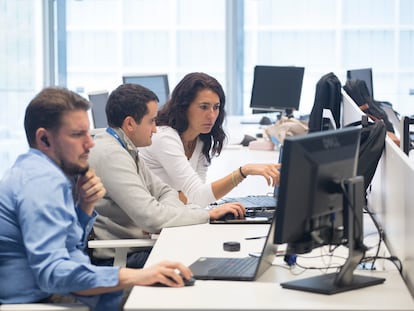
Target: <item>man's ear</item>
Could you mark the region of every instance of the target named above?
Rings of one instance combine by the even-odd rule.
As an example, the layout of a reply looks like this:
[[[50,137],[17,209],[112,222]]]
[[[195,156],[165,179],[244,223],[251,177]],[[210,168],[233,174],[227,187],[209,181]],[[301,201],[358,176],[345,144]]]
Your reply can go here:
[[[49,134],[47,130],[43,128],[39,128],[36,132],[36,146],[41,150],[50,148],[51,144],[50,146]]]
[[[48,139],[47,136],[41,136],[40,138],[42,142],[46,147],[50,147],[50,144]]]
[[[124,132],[128,133],[132,133],[135,129],[137,123],[136,122],[133,117],[129,116],[127,116],[124,120],[122,124],[122,128]]]

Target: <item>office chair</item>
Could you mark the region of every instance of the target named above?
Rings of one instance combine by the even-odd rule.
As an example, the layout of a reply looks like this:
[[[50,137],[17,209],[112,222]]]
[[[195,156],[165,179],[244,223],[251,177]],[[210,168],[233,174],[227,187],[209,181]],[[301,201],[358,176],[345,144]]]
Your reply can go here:
[[[70,310],[81,311],[87,311],[91,310],[85,305],[78,303],[57,304],[47,303],[30,303],[28,304],[6,304],[0,305],[0,311],[66,311]]]
[[[127,252],[130,247],[139,248],[145,248],[152,247],[156,241],[155,235],[150,239],[134,239],[112,240],[94,240],[91,238],[88,242],[88,249],[90,250],[96,248],[115,248],[114,266],[125,267],[127,258]],[[82,311],[90,311],[87,306],[80,303],[57,304],[53,303],[30,303],[26,304],[6,304],[0,305],[0,311],[65,311],[69,310]]]
[[[125,267],[126,265],[127,255],[128,249],[132,247],[137,248],[147,248],[152,247],[155,243],[156,239],[153,238],[149,239],[132,239],[110,240],[88,240],[88,249],[103,248],[115,248],[114,266]]]
[[[337,76],[331,72],[322,76],[318,81],[316,85],[314,102],[308,122],[309,132],[316,132],[329,129],[331,124],[332,124],[334,128],[340,128],[341,106],[341,84]],[[327,112],[326,110],[330,110],[330,117],[326,118]]]
[[[95,234],[93,228],[88,237],[88,244],[86,248],[86,251],[90,258],[93,263],[93,249],[104,248],[114,248],[115,252],[113,266],[126,267],[127,255],[129,248],[141,248],[145,249],[152,248],[156,241],[157,235],[153,234],[150,239],[126,239],[104,240],[95,240]]]

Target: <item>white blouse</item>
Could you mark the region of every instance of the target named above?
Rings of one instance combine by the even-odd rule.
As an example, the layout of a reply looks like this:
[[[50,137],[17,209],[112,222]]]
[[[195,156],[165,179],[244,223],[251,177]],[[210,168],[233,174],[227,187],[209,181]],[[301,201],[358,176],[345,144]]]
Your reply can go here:
[[[182,141],[177,131],[169,126],[159,126],[156,133],[152,136],[152,144],[147,147],[139,147],[140,158],[143,159],[152,172],[173,188],[184,193],[189,202],[202,206],[206,206],[216,200],[212,191],[211,183],[206,183],[206,175],[209,164],[202,152],[203,142],[197,138],[195,149],[190,159],[187,159]]]

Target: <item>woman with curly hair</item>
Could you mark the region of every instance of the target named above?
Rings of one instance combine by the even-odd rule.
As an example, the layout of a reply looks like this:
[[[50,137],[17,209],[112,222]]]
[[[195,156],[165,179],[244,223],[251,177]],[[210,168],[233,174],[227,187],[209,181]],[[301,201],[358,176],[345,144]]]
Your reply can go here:
[[[222,126],[225,118],[225,95],[222,87],[216,79],[205,73],[195,72],[186,75],[177,85],[172,92],[171,97],[158,113],[157,118],[157,132],[153,136],[152,145],[140,149],[140,154],[149,168],[164,181],[180,192],[181,201],[194,203],[204,207],[223,197],[241,182],[249,175],[261,175],[265,177],[269,185],[276,185],[279,181],[279,164],[246,164],[233,170],[230,174],[210,183],[206,183],[207,170],[212,158],[220,155],[226,136]],[[232,205],[241,203],[226,203]],[[233,213],[237,213],[236,207]]]

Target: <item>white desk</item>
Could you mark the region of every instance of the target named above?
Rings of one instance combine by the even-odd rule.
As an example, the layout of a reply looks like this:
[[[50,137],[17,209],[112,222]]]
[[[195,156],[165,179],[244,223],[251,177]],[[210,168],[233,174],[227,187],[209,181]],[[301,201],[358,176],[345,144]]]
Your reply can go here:
[[[285,289],[281,287],[279,283],[293,279],[304,278],[321,272],[309,270],[298,276],[293,275],[283,263],[282,257],[277,257],[273,266],[254,282],[216,281],[205,281],[197,280],[195,286],[180,288],[144,287],[134,287],[124,307],[125,311],[141,310],[291,310],[414,310],[414,302],[404,282],[395,267],[388,262],[377,261],[378,271],[355,272],[387,278],[384,284],[329,296]],[[251,240],[245,241],[244,237],[262,236],[266,233],[269,225],[205,225],[198,225],[164,229],[156,243],[147,262],[147,266],[163,260],[176,260],[188,265],[201,256],[231,256],[240,257],[245,256],[250,252],[260,251],[264,239]],[[251,162],[272,162],[278,159],[278,151],[262,151],[250,150],[246,148],[225,149],[220,157],[213,160],[207,178],[213,180],[222,177],[243,164]],[[260,176],[250,176],[245,180],[227,196],[237,196],[249,194],[261,194],[273,191]],[[226,241],[241,241],[241,252],[224,252],[221,245]],[[315,265],[315,259],[300,259],[301,264]]]
[[[392,268],[388,271],[371,271],[357,272],[380,277],[386,277],[386,283],[379,285],[329,296],[284,289],[278,283],[296,278],[303,278],[320,272],[308,271],[296,277],[283,265],[282,257],[277,257],[275,263],[281,264],[273,266],[254,282],[216,281],[205,281],[197,280],[195,286],[180,288],[144,287],[134,287],[124,307],[126,311],[139,310],[373,310],[414,310],[414,302],[397,270]],[[268,225],[213,225],[205,224],[199,225],[164,229],[153,249],[147,263],[149,265],[167,259],[180,261],[188,265],[201,256],[244,256],[251,252],[261,250],[264,239],[248,240],[244,237],[261,236],[268,231]],[[226,252],[222,250],[222,242],[232,240],[239,241],[241,245],[241,252]],[[308,260],[315,264],[315,259],[305,259],[304,263]]]

